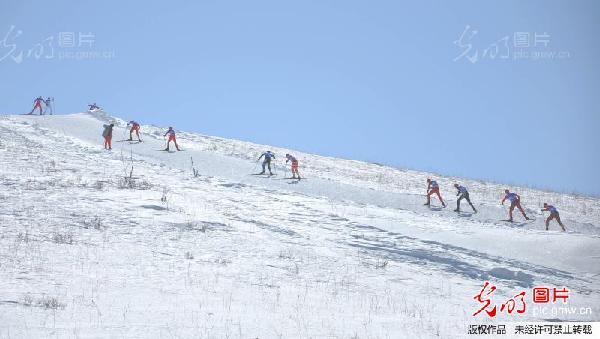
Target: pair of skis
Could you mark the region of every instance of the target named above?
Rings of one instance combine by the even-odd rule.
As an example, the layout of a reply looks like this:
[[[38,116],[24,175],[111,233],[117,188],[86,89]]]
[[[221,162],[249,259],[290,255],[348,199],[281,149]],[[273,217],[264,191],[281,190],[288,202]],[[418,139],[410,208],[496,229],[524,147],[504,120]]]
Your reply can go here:
[[[271,174],[261,173],[254,173],[250,175],[256,176],[260,176],[266,178],[270,178],[278,175],[275,173]],[[297,182],[301,181],[302,180],[306,180],[305,178],[291,177],[285,177],[281,178],[276,178],[276,180],[294,180]]]
[[[509,223],[513,223],[517,222],[515,220],[507,219],[503,219],[500,221]],[[526,223],[535,221],[535,219],[533,218],[529,218],[522,222]]]
[[[116,142],[124,142],[129,141],[130,143],[131,144],[135,144],[144,142],[141,140],[137,140],[137,141],[133,139],[122,139],[124,140],[119,140]]]

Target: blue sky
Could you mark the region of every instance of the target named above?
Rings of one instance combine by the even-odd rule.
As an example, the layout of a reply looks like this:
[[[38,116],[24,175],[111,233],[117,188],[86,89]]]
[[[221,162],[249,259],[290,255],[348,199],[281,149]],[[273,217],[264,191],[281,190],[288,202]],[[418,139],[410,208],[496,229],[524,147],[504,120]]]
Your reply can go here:
[[[168,1],[147,3],[116,1],[3,1],[0,5],[0,90],[0,113],[22,113],[31,110],[31,100],[38,95],[54,95],[59,113],[77,113],[94,101],[116,116],[202,133],[288,147],[305,151],[448,174],[570,192],[600,195],[599,164],[600,89],[599,2],[589,1],[260,1]],[[39,43],[46,47],[39,57],[26,53]],[[72,58],[74,52],[98,53],[78,60]],[[73,33],[75,47],[68,47],[69,32]],[[12,58],[23,52],[20,63]],[[466,29],[465,38],[455,44]],[[469,44],[472,48],[460,59]]]

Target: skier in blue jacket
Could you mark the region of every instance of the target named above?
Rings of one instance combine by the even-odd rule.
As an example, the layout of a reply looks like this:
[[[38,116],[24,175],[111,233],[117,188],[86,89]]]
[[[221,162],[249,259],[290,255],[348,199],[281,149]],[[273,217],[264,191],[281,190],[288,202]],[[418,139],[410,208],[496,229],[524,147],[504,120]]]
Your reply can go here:
[[[472,208],[475,213],[477,213],[477,211],[473,205],[470,200],[469,193],[466,187],[462,186],[455,182],[454,186],[458,191],[456,195],[460,197],[457,200],[457,208],[453,211],[458,212],[460,212],[460,203],[462,199],[465,199],[469,204]]]
[[[274,159],[275,159],[275,155],[270,151],[268,151],[260,155],[257,161],[261,161],[259,160],[264,157],[264,160],[262,164],[262,172],[258,174],[265,174],[265,167],[269,167],[268,168],[270,175],[274,175],[273,174],[271,170],[271,160]]]

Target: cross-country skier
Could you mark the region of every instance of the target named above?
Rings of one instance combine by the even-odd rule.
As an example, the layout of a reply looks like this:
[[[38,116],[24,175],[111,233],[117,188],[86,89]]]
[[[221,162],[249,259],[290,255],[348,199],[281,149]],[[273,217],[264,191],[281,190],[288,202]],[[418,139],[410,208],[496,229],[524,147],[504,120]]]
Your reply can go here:
[[[103,125],[104,129],[102,135],[104,138],[104,148],[108,150],[112,150],[112,145],[111,143],[112,139],[112,135],[114,124],[110,123],[112,124],[107,125]]]
[[[130,131],[130,137],[128,140],[128,141],[132,141],[133,133],[135,131],[137,137],[139,142],[142,142],[139,132],[140,128],[140,124],[135,121],[131,120],[127,125],[127,126],[131,126]]]
[[[475,213],[477,213],[476,209],[473,205],[470,200],[469,193],[466,187],[462,186],[455,182],[454,186],[458,191],[456,195],[460,197],[457,200],[457,208],[453,211],[458,212],[460,212],[460,203],[462,199],[465,199],[469,204],[472,208]]]
[[[298,163],[297,159],[293,156],[289,154],[286,154],[286,165],[290,160],[291,162],[291,166],[292,178],[295,179],[297,174],[297,179],[300,180],[301,178],[298,171]]]
[[[101,109],[100,107],[95,104],[97,103],[92,103],[94,104],[88,104],[89,108],[90,113],[91,112],[96,110],[100,110]]]
[[[545,220],[546,230],[550,229],[549,228],[549,222],[554,219],[556,219],[558,223],[561,227],[563,231],[566,231],[565,227],[561,221],[558,210],[553,206],[546,203],[543,204],[544,208],[540,211],[544,212],[545,211],[550,211],[550,216]]]
[[[45,114],[49,111],[50,115],[54,114],[53,113],[52,102],[53,100],[49,97],[44,101],[45,105],[44,114]]]
[[[436,194],[441,202],[442,202],[443,207],[446,207],[446,205],[442,198],[440,194],[439,187],[438,183],[434,180],[432,180],[428,178],[427,181],[428,185],[427,190],[427,201],[424,205],[428,206],[430,205],[430,201],[431,195]]]
[[[264,160],[262,164],[262,172],[258,174],[265,174],[265,167],[268,167],[270,175],[274,175],[273,174],[271,170],[271,160],[274,159],[275,159],[275,155],[270,151],[268,151],[260,155],[257,161],[261,161],[259,160],[264,157]]]
[[[506,200],[509,200],[511,204],[509,210],[509,218],[507,221],[513,222],[513,211],[516,206],[521,212],[527,221],[531,219],[526,216],[526,215],[520,203],[520,197],[519,195],[515,193],[511,193],[507,188],[505,191],[505,196],[502,201],[502,206]]]
[[[169,127],[168,131],[166,132],[164,136],[169,136],[168,138],[167,145],[165,149],[165,151],[169,151],[170,142],[173,141],[178,152],[180,150],[177,143],[176,136],[175,132],[172,127]]]
[[[34,100],[34,106],[30,113],[28,113],[28,115],[32,115],[33,114],[35,110],[39,108],[39,115],[42,115],[42,105],[44,102],[44,101],[43,97],[40,96],[35,99]]]

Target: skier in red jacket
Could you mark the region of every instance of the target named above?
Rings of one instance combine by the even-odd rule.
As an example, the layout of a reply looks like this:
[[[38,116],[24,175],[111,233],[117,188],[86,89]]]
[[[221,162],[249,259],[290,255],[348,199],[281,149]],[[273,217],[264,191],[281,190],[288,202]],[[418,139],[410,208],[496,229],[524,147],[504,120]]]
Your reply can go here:
[[[515,193],[511,193],[507,188],[505,191],[505,196],[502,201],[502,206],[506,200],[509,200],[511,203],[509,210],[509,218],[507,221],[513,222],[513,210],[514,210],[516,206],[521,212],[527,221],[532,219],[528,218],[520,203],[520,197],[519,195]]]
[[[140,128],[140,124],[135,121],[131,120],[127,125],[127,126],[131,126],[130,131],[130,138],[126,141],[133,141],[133,132],[135,132],[139,142],[142,142],[139,132]]]
[[[180,150],[177,143],[176,136],[175,132],[172,127],[169,127],[168,131],[166,132],[164,136],[169,136],[168,138],[167,145],[165,149],[165,151],[169,151],[169,146],[171,141],[173,141],[178,152]]]
[[[428,185],[427,190],[427,201],[424,205],[428,206],[430,205],[430,201],[431,195],[436,194],[439,199],[444,207],[446,207],[446,205],[442,198],[440,194],[439,187],[438,183],[434,180],[432,180],[428,178],[427,181]]]
[[[42,115],[42,104],[45,102],[43,98],[40,96],[41,97],[37,97],[34,101],[34,106],[30,113],[28,113],[28,115],[32,115],[36,109],[39,109],[39,115]]]

